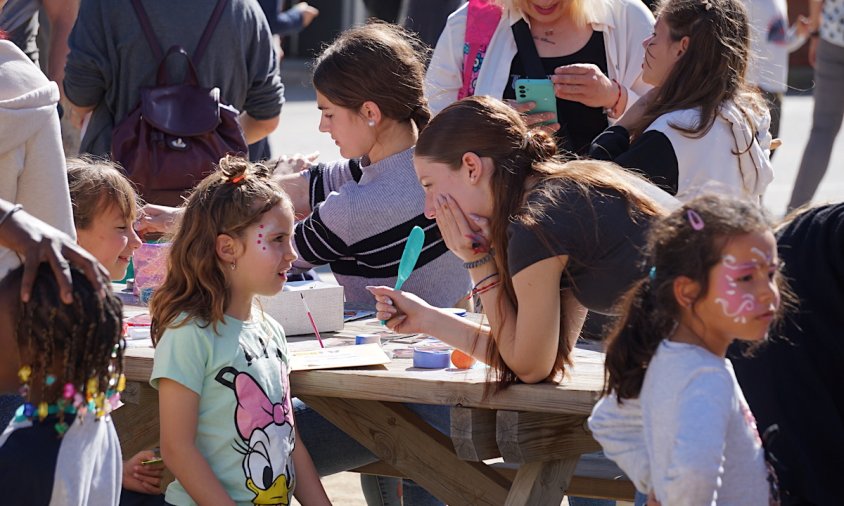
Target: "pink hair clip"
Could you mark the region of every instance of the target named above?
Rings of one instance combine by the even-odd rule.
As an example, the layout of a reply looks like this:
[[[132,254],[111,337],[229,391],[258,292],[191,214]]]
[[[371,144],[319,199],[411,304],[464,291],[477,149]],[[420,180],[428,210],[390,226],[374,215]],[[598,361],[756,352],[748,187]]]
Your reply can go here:
[[[704,227],[704,221],[697,212],[692,209],[689,209],[686,214],[688,220],[691,226],[695,231],[701,231]]]

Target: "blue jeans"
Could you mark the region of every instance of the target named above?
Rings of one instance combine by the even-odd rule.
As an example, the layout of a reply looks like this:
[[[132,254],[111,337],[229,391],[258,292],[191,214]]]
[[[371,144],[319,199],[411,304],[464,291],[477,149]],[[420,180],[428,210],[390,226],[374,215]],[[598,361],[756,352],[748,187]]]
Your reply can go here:
[[[586,498],[568,496],[568,501],[570,506],[613,506],[617,503],[614,500]]]
[[[320,476],[325,476],[353,469],[380,460],[375,455],[355,440],[298,399],[294,397],[293,402],[296,424],[301,438],[308,450]],[[405,506],[423,506],[444,504],[411,480],[369,475],[361,475],[361,484],[368,506],[384,506],[401,505],[403,496]],[[404,405],[445,435],[450,433],[450,407],[436,405],[406,404]],[[399,488],[403,488],[403,494],[399,494]]]
[[[646,506],[647,502],[647,495],[640,492],[640,491],[636,490],[634,500],[634,506]]]

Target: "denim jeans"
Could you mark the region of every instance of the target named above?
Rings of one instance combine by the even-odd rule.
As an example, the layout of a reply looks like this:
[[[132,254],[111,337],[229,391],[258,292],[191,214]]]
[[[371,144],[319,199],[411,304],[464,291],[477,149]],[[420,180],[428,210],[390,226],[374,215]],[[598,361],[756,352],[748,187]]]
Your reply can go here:
[[[637,490],[635,493],[634,502],[634,506],[646,506],[648,495],[644,494]]]
[[[569,496],[568,498],[568,502],[570,506],[613,506],[617,503],[614,500],[586,498]]]
[[[379,460],[374,454],[298,399],[294,397],[293,402],[296,424],[301,438],[308,450],[320,476],[325,476],[353,469]],[[412,481],[380,476],[361,475],[362,490],[369,506],[383,506],[402,505],[402,500],[399,491],[401,485],[405,506],[422,506],[443,504],[429,493]],[[450,410],[448,406],[414,404],[404,405],[445,435],[450,433]]]

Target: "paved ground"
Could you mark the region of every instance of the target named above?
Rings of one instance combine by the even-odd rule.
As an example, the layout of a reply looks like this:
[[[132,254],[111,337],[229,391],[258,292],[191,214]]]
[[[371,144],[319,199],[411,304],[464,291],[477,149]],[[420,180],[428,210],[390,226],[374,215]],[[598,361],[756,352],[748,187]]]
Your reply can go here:
[[[280,127],[272,135],[270,140],[274,153],[308,153],[319,151],[323,160],[339,159],[339,150],[327,134],[318,132],[319,112],[316,107],[315,95],[309,84],[309,76],[304,62],[294,60],[284,62],[283,71],[286,88],[287,101],[282,112]],[[812,96],[786,96],[781,127],[782,145],[774,159],[775,179],[767,191],[765,204],[774,215],[779,216],[784,213],[809,133],[813,106]],[[816,202],[844,200],[844,136],[840,136],[835,146],[827,176],[823,181],[816,197]],[[342,473],[322,480],[334,504],[353,506],[365,505],[359,486],[359,477],[352,473]]]

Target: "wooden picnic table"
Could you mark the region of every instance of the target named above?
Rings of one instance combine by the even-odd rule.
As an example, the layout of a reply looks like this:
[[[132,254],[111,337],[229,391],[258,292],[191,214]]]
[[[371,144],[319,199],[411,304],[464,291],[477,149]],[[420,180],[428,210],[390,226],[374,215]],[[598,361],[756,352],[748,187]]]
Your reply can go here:
[[[561,384],[514,385],[504,391],[486,396],[487,373],[486,369],[414,369],[411,358],[394,358],[387,366],[299,371],[291,372],[291,392],[381,458],[384,464],[398,475],[409,477],[448,504],[503,504],[512,505],[560,504],[564,493],[596,495],[588,480],[570,489],[572,475],[582,454],[600,450],[585,422],[599,396],[603,379],[603,353],[575,348],[573,368]],[[126,351],[125,371],[128,381],[123,406],[113,414],[125,455],[158,444],[157,392],[148,385],[154,355],[152,348],[131,348]],[[401,403],[423,403],[451,406],[451,438],[442,435]],[[347,323],[341,332],[322,334],[328,345],[354,343],[354,335],[387,331],[375,319]],[[619,481],[615,490],[604,490],[597,496],[633,497],[629,481]],[[315,336],[289,337],[291,349],[316,346]],[[385,349],[399,352],[413,340],[411,335],[384,344]],[[495,458],[504,465],[489,464]]]

